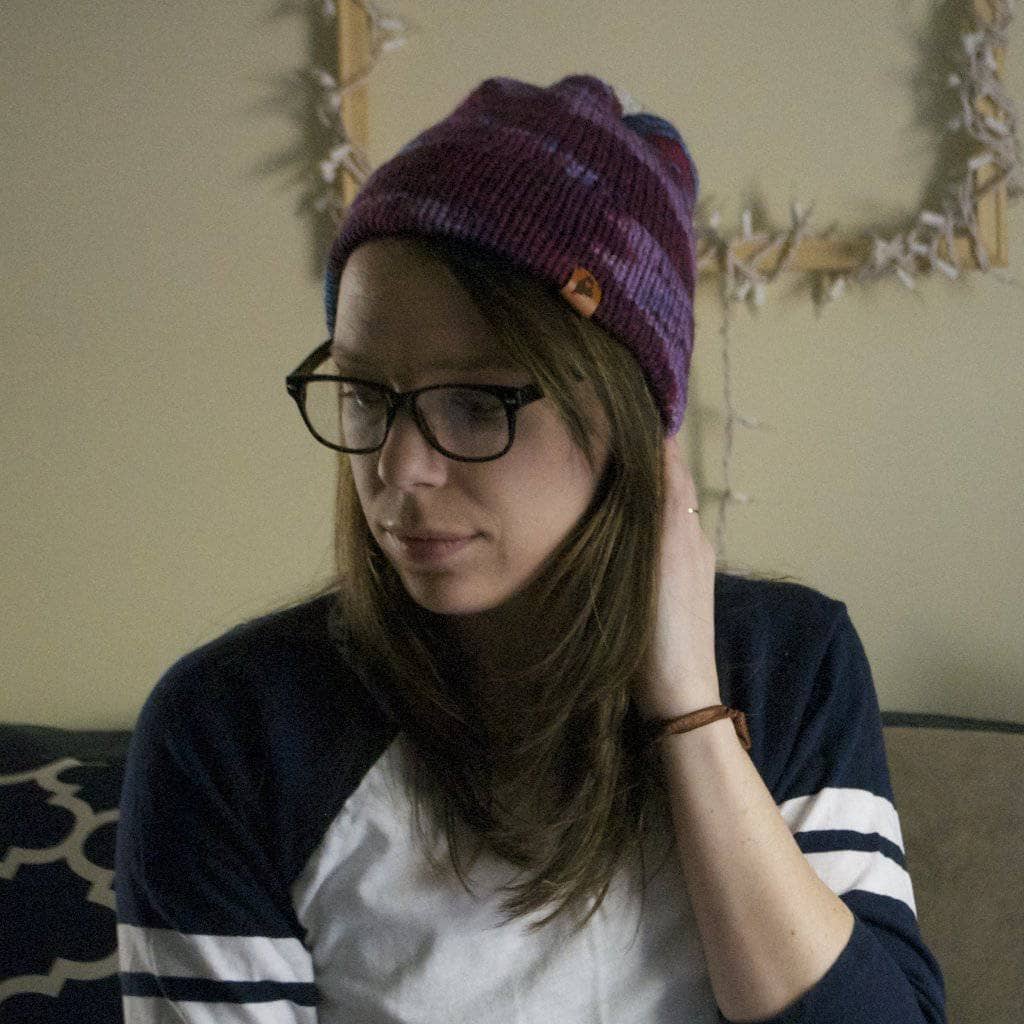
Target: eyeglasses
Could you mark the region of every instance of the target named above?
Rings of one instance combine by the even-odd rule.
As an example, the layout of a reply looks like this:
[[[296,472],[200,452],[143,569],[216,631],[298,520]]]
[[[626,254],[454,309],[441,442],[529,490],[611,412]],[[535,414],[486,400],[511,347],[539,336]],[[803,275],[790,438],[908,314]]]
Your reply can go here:
[[[328,358],[333,340],[326,339],[286,379],[286,389],[296,403],[306,425],[317,441],[333,450],[362,455],[382,449],[398,410],[407,406],[423,436],[433,448],[452,460],[483,463],[500,457],[510,449],[515,435],[516,413],[522,407],[545,396],[535,384],[522,387],[457,384],[436,385],[401,393],[376,382],[313,372]]]

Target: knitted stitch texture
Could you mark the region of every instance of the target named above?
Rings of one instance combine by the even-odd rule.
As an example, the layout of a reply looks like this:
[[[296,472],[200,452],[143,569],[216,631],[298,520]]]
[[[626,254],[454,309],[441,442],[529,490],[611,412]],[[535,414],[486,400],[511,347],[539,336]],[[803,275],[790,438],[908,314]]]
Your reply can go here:
[[[693,342],[693,297],[697,274],[693,214],[699,188],[697,170],[679,133],[668,121],[649,113],[625,114],[614,88],[597,77],[573,74],[546,88],[502,76],[484,80],[449,115],[414,138],[369,176],[343,219],[328,256],[324,290],[328,334],[333,336],[340,279],[346,260],[358,245],[372,238],[410,234],[444,236],[481,245],[554,286],[583,316],[589,316],[634,353],[659,407],[666,435],[677,433],[683,419]]]

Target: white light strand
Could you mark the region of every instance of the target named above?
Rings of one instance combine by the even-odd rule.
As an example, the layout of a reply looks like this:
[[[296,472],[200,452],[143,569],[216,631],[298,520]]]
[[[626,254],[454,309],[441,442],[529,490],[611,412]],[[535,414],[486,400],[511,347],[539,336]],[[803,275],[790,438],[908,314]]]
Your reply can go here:
[[[612,88],[622,107],[622,111],[624,116],[643,112],[643,105],[624,89],[619,86],[613,85]]]
[[[996,0],[992,21],[960,37],[967,67],[950,73],[947,84],[958,91],[961,113],[946,124],[948,132],[963,132],[982,148],[967,161],[962,179],[948,186],[949,195],[942,214],[922,209],[912,230],[887,240],[874,237],[871,257],[853,273],[859,281],[874,280],[893,272],[906,287],[913,289],[921,265],[925,274],[936,268],[951,280],[960,275],[954,240],[957,230],[968,233],[979,267],[986,272],[991,265],[987,249],[979,236],[976,212],[978,200],[996,185],[1005,182],[1008,196],[1015,198],[1024,193],[1024,170],[1022,166],[1015,105],[997,77],[996,48],[1008,46],[1008,27],[1014,16],[1014,0]],[[976,187],[976,171],[993,163],[999,170],[983,188]],[[1000,116],[982,114],[976,107],[983,98],[991,101]],[[940,239],[945,243],[946,259],[939,257],[938,248]]]
[[[330,72],[318,67],[309,69],[321,87],[321,97],[317,109],[317,117],[334,135],[326,157],[319,165],[320,179],[330,187],[319,192],[313,204],[318,211],[327,213],[336,225],[345,213],[343,190],[337,186],[338,171],[342,167],[361,186],[372,172],[373,166],[364,150],[348,138],[341,116],[342,97],[348,91],[366,82],[382,54],[399,48],[407,42],[407,26],[401,19],[387,13],[373,0],[353,0],[364,10],[370,21],[371,32],[369,61],[365,70],[340,84]],[[335,0],[321,0],[320,6],[323,19],[334,21],[338,18]]]
[[[979,234],[976,213],[978,199],[1003,181],[1010,198],[1024,194],[1024,177],[1014,104],[998,79],[994,49],[1007,47],[1007,30],[1014,17],[1014,0],[995,0],[992,21],[961,37],[966,67],[950,74],[947,84],[958,91],[962,113],[947,124],[947,132],[964,132],[981,147],[966,163],[961,179],[947,187],[950,194],[941,213],[923,208],[911,230],[885,238],[871,233],[871,253],[860,265],[847,272],[810,271],[814,304],[819,307],[843,297],[849,280],[863,282],[893,275],[908,289],[914,289],[917,277],[936,269],[951,281],[961,275],[954,238],[958,232],[969,234],[979,267],[987,272],[992,264]],[[789,230],[770,235],[753,231],[752,210],[742,210],[740,231],[728,239],[720,233],[721,214],[714,209],[697,235],[706,246],[697,269],[716,263],[720,272],[719,293],[723,311],[722,346],[724,419],[723,486],[715,539],[716,556],[725,560],[725,533],[730,503],[751,504],[753,497],[733,489],[732,472],[735,426],[766,430],[766,426],[738,412],[733,401],[731,345],[731,309],[736,303],[749,302],[757,309],[764,305],[768,286],[788,266],[808,228],[810,213],[794,202]],[[981,190],[976,186],[975,172],[992,163],[999,170]],[[755,245],[750,256],[740,261],[732,251],[737,242]],[[990,100],[999,115],[982,115],[975,106],[981,98]],[[782,254],[770,272],[758,268],[779,250]],[[945,246],[945,258],[939,254],[940,240]]]

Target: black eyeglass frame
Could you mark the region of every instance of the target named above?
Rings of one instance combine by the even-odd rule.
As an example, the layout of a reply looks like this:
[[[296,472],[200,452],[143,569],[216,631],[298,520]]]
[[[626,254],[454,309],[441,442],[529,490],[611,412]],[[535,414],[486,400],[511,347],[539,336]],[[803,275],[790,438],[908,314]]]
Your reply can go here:
[[[493,385],[450,383],[435,385],[404,392],[397,392],[383,384],[358,378],[310,372],[328,357],[333,341],[329,337],[304,359],[296,369],[286,376],[286,389],[295,402],[306,426],[317,441],[331,449],[350,454],[367,454],[383,448],[398,410],[407,405],[420,432],[432,447],[447,458],[464,462],[488,462],[501,457],[509,451],[515,438],[516,412],[524,406],[544,397],[544,392],[534,384],[521,387]],[[457,455],[443,448],[420,413],[415,401],[419,394],[445,387],[455,387],[484,392],[500,399],[504,406],[508,421],[508,442],[503,450],[495,455],[483,457],[470,457]],[[384,395],[388,403],[388,414],[383,438],[379,446],[359,449],[346,448],[326,440],[315,430],[305,411],[305,386],[311,381],[351,381],[377,389]]]

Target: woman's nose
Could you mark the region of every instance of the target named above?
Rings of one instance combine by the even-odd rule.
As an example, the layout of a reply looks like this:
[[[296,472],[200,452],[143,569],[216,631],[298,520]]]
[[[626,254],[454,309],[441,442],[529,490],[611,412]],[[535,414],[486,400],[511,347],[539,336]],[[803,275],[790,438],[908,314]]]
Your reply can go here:
[[[437,486],[446,480],[448,459],[429,444],[408,408],[399,408],[396,413],[382,448],[378,452],[378,478],[385,484],[402,490],[421,485]]]

